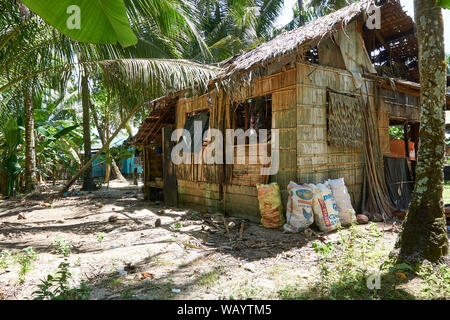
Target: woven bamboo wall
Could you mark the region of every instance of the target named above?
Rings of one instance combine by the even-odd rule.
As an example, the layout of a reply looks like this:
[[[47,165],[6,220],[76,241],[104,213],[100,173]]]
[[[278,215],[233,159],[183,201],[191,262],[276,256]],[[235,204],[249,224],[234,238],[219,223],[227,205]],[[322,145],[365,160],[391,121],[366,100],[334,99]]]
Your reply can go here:
[[[304,183],[316,183],[323,182],[328,179],[343,178],[349,190],[354,208],[359,208],[360,197],[363,179],[364,158],[360,148],[337,147],[329,145],[327,141],[327,88],[343,94],[353,94],[359,97],[359,90],[355,90],[355,82],[352,74],[344,70],[300,63],[297,66],[297,172],[298,181]],[[373,81],[365,80],[369,94],[370,103],[375,103],[374,88]]]
[[[279,149],[280,168],[278,174],[270,177],[264,176],[257,177],[257,166],[254,166],[245,168],[241,165],[231,166],[227,166],[232,175],[240,171],[239,179],[233,178],[230,183],[224,186],[224,204],[226,212],[239,216],[244,216],[255,221],[260,219],[256,187],[256,182],[277,182],[280,186],[283,201],[285,205],[287,201],[287,194],[286,187],[290,180],[296,181],[296,116],[296,68],[284,69],[271,75],[254,79],[250,86],[243,86],[238,94],[234,95],[235,99],[246,99],[264,96],[271,95],[272,99],[272,129],[279,129],[280,151]],[[227,120],[226,124],[227,128],[231,127],[230,118],[231,118],[229,113],[225,115]],[[241,170],[247,170],[246,174]]]
[[[297,132],[296,121],[297,117],[296,104],[296,69],[293,68],[273,76],[277,83],[280,83],[280,87],[272,93],[272,129],[279,129],[279,171],[275,176],[271,177],[271,181],[277,182],[280,187],[283,203],[286,204],[288,194],[286,188],[290,181],[295,181],[297,176],[296,155],[297,151],[296,138]]]
[[[355,90],[355,82],[352,74],[341,69],[298,63],[295,68],[284,70],[272,75],[255,79],[251,86],[241,90],[241,94],[245,99],[272,94],[272,128],[279,129],[280,145],[279,155],[280,167],[278,174],[270,177],[270,182],[275,181],[280,185],[284,206],[287,201],[286,187],[289,181],[308,183],[316,183],[331,179],[343,177],[348,187],[354,207],[359,209],[360,195],[362,186],[364,159],[360,149],[329,146],[327,140],[327,88],[345,94],[359,95],[359,90]],[[260,220],[256,188],[251,178],[246,180],[245,174],[239,176],[242,182],[237,179],[222,184],[220,167],[210,165],[194,166],[177,166],[178,189],[180,203],[185,205],[223,210],[232,215],[245,217],[255,221]],[[212,99],[211,127],[230,128],[230,100],[221,94]],[[204,110],[207,105],[207,95],[180,100],[177,105],[177,128],[183,128],[186,113],[194,111]],[[385,106],[380,106],[376,115],[379,120],[381,140],[388,138],[388,132],[382,125],[389,116]],[[375,92],[373,80],[364,80],[367,86],[370,103],[375,104]],[[238,165],[230,170],[243,173],[244,168]],[[248,176],[254,174],[254,168],[246,168]],[[209,167],[214,173],[208,176],[204,173]]]
[[[221,189],[219,184],[182,180],[177,180],[178,188],[178,199],[179,203],[183,206],[196,208],[207,209],[214,212],[216,211],[220,211],[222,206],[221,197]]]
[[[194,112],[206,110],[210,110],[210,123],[208,127],[222,129],[223,125],[223,114],[222,97],[215,92],[215,90],[200,96],[195,96],[188,98],[179,99],[176,106],[176,129],[183,129],[188,114]],[[204,156],[206,147],[203,147],[199,155],[200,164],[181,164],[176,166],[176,171],[177,179],[181,180],[202,182],[219,183],[222,181],[223,169],[221,165],[208,165],[203,163]],[[194,157],[192,154],[191,159],[192,163],[194,162]],[[178,135],[178,140],[180,136]]]

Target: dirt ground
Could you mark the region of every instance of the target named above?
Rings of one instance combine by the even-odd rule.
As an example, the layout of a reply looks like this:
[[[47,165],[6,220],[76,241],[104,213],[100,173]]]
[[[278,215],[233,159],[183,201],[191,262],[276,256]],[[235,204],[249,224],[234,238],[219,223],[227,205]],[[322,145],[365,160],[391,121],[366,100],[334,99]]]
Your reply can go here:
[[[122,183],[112,182],[109,189],[104,186],[97,192],[83,192],[48,203],[41,199],[0,200],[0,251],[6,249],[13,253],[30,246],[39,253],[23,283],[18,282],[18,264],[13,264],[0,271],[0,294],[3,299],[31,299],[41,279],[57,270],[58,265],[62,260],[54,250],[53,241],[62,235],[72,243],[72,253],[69,259],[73,276],[72,285],[77,286],[82,279],[92,288],[91,299],[257,299],[264,298],[273,299],[284,298],[287,288],[294,286],[307,288],[316,285],[320,277],[318,258],[312,245],[316,240],[332,242],[336,240],[336,233],[324,235],[316,231],[312,233],[288,234],[280,230],[268,230],[257,224],[227,216],[228,234],[220,214],[203,210],[165,208],[161,203],[144,201],[139,186]],[[378,222],[377,226],[383,235],[379,248],[387,254],[392,248],[397,237],[397,227]],[[116,213],[118,221],[111,223],[108,219]],[[26,219],[17,220],[20,213],[25,214]],[[362,225],[357,227],[365,230],[369,225]],[[154,226],[160,218],[160,226]],[[244,230],[240,233],[244,221]]]

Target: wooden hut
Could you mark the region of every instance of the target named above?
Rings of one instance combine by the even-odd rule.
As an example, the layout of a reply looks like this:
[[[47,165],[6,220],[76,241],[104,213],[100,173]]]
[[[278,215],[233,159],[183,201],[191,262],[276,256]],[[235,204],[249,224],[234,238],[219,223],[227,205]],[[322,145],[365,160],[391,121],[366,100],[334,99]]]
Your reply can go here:
[[[143,149],[145,194],[149,199],[158,189],[168,205],[204,208],[250,219],[256,221],[260,219],[256,183],[278,182],[284,205],[287,200],[286,188],[289,182],[318,183],[329,179],[343,177],[351,195],[352,202],[356,210],[371,210],[367,187],[371,182],[368,172],[371,164],[375,168],[383,165],[381,157],[389,154],[389,126],[398,123],[411,127],[413,132],[411,139],[417,143],[420,114],[417,56],[418,48],[413,21],[403,10],[398,0],[379,1],[380,29],[371,29],[366,21],[371,18],[370,0],[355,3],[294,30],[287,31],[249,51],[219,63],[223,71],[210,83],[206,91],[200,92],[194,88],[149,102],[150,113],[135,138],[135,144]],[[173,129],[187,128],[193,119],[203,119],[207,127],[221,130],[241,128],[246,131],[254,122],[256,113],[260,127],[269,130],[278,129],[279,143],[278,153],[279,169],[277,173],[269,176],[260,174],[265,163],[250,163],[247,155],[233,164],[208,164],[207,159],[200,163],[174,165],[169,154],[178,140],[170,141]],[[379,156],[372,164],[367,163],[367,153],[363,147],[369,143],[371,147],[369,151]],[[243,144],[233,141],[236,148],[244,147],[248,151],[251,146],[246,139]],[[204,153],[211,141],[205,139],[200,154]],[[273,154],[271,143],[264,146]],[[373,120],[373,125],[368,126],[367,119]],[[380,184],[384,178],[379,176]]]

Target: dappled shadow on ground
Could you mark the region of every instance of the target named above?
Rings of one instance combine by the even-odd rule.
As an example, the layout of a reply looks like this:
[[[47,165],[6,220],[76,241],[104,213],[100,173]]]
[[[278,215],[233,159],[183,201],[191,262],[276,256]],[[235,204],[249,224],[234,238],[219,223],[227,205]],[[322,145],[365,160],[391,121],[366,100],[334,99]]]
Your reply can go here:
[[[102,292],[101,296],[94,295],[95,299],[122,299],[126,300],[137,299],[145,299],[149,300],[158,299],[168,299],[176,297],[176,292],[172,291],[174,289],[187,294],[191,290],[200,282],[202,278],[200,274],[194,274],[189,273],[189,268],[200,260],[208,258],[214,252],[206,252],[200,255],[188,262],[179,265],[168,274],[158,277],[147,272],[158,261],[158,257],[164,256],[163,252],[152,255],[140,261],[133,263],[132,270],[127,269],[129,274],[134,276],[133,280],[124,281],[117,271],[108,272],[96,276],[85,283],[94,290]],[[173,279],[177,277],[181,277],[191,280],[180,283],[175,284]],[[142,277],[146,273],[147,278]]]
[[[186,261],[177,261],[178,257],[165,249],[157,253],[146,254],[146,258],[133,259],[133,269],[128,273],[136,277],[125,283],[117,272],[108,268],[87,279],[88,285],[107,293],[99,294],[93,298],[133,298],[132,292],[145,299],[167,299],[177,297],[172,291],[175,287],[183,292],[190,292],[203,282],[206,273],[196,271],[195,264],[212,259],[208,264],[214,274],[221,274],[222,261],[226,261],[227,266],[236,264],[260,262],[268,258],[276,266],[276,260],[287,253],[305,248],[313,241],[326,241],[330,235],[324,235],[315,228],[311,234],[293,234],[285,233],[281,230],[265,229],[261,225],[237,218],[227,216],[225,222],[219,213],[204,213],[200,210],[184,208],[165,208],[161,203],[144,201],[136,186],[124,186],[119,189],[113,186],[108,190],[103,189],[53,201],[52,208],[41,206],[41,201],[26,201],[0,202],[0,210],[7,208],[6,212],[0,215],[0,239],[7,239],[0,242],[0,249],[18,250],[31,246],[38,252],[51,253],[54,249],[52,242],[57,234],[72,235],[73,243],[72,254],[88,259],[95,259],[101,255],[103,266],[110,264],[111,259],[123,254],[123,259],[127,259],[127,253],[132,251],[140,253],[139,257],[148,250],[148,245],[158,245],[175,246],[181,253],[193,258]],[[155,261],[169,256],[175,264],[166,274],[160,274],[141,280],[141,272],[152,272],[152,266],[157,265]],[[105,233],[110,239],[108,244],[102,247],[95,241],[96,233]],[[30,214],[26,220],[15,220],[15,215],[25,211]],[[173,277],[182,277],[183,281],[176,284],[172,281]],[[117,222],[112,222],[107,220],[112,215],[117,215]],[[214,261],[213,256],[220,257],[220,262]],[[155,223],[159,219],[161,223],[155,228]],[[309,262],[303,262],[305,269]],[[114,253],[117,247],[120,253]],[[298,254],[298,260],[304,256]]]

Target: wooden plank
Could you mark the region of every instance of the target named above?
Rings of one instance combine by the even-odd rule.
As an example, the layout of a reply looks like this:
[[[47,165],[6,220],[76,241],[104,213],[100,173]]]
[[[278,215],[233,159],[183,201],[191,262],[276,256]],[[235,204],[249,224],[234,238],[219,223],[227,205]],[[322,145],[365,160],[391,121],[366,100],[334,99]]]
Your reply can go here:
[[[163,164],[164,184],[163,188],[164,200],[167,206],[178,206],[177,182],[175,168],[173,163],[171,160],[171,152],[174,145],[174,142],[171,141],[171,135],[173,130],[173,126],[167,126],[162,129],[163,159]]]

